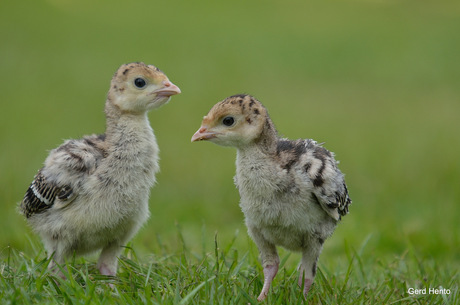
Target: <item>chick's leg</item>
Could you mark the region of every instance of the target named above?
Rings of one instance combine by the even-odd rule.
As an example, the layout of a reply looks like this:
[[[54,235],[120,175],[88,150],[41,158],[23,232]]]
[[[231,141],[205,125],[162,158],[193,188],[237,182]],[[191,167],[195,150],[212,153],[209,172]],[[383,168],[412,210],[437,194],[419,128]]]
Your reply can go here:
[[[66,279],[66,277],[60,268],[64,268],[66,271],[65,260],[65,254],[63,242],[56,238],[56,239],[46,236],[42,237],[50,262],[47,268],[50,270],[56,275],[63,279]]]
[[[249,232],[250,235],[256,244],[259,250],[263,268],[264,278],[264,282],[262,290],[260,294],[256,300],[260,301],[264,300],[267,295],[270,288],[272,282],[278,271],[279,265],[279,257],[275,245],[266,240],[258,229],[250,226],[248,226]]]
[[[321,250],[321,245],[316,245],[303,250],[302,256],[302,260],[300,268],[300,272],[299,276],[298,285],[303,288],[303,293],[306,298],[315,277],[317,268],[317,263]]]
[[[134,235],[138,230],[142,222],[133,221],[133,223],[127,225],[127,230],[121,233],[113,234],[117,236],[113,241],[109,243],[102,249],[98,262],[97,267],[102,275],[115,276],[117,272],[118,262],[118,258],[123,249],[123,247]]]
[[[115,276],[117,272],[118,261],[118,257],[122,250],[121,245],[117,242],[113,242],[102,249],[97,265],[97,267],[101,274],[104,275]]]
[[[278,271],[279,266],[279,262],[274,263],[276,264],[270,265],[265,265],[265,263],[263,268],[264,276],[264,284],[261,292],[257,299],[259,301],[260,301],[264,300],[267,295],[270,288],[272,282]]]

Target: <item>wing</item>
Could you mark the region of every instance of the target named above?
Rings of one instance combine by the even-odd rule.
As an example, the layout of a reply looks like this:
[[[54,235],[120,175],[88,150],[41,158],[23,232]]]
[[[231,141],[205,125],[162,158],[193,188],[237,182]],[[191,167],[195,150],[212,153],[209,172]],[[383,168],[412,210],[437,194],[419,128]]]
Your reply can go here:
[[[312,140],[305,140],[306,150],[306,157],[303,161],[303,168],[305,171],[312,184],[313,190],[313,198],[318,201],[321,206],[330,216],[336,220],[340,220],[342,216],[346,215],[348,212],[348,207],[352,202],[348,194],[347,187],[344,180],[344,176],[338,168],[337,166],[337,162],[334,158],[333,154]]]
[[[43,212],[51,207],[54,203],[56,198],[57,198],[63,201],[69,201],[75,197],[72,189],[69,185],[59,186],[46,178],[42,172],[43,168],[42,167],[35,176],[24,197],[21,203],[20,208],[23,214],[28,218],[34,214]]]
[[[282,169],[290,172],[291,168],[295,168],[296,175],[300,175],[297,178],[306,183],[307,188],[311,190],[313,199],[333,218],[337,220],[348,213],[348,206],[351,202],[343,175],[338,168],[335,160],[333,154],[316,142],[310,139],[304,140],[301,139],[293,141],[286,139],[279,139],[277,145],[277,153],[278,160]]]
[[[45,166],[38,171],[27,191],[20,205],[21,212],[28,218],[35,214],[41,213],[52,207],[58,201],[62,204],[67,205],[77,197],[82,184],[84,183],[88,176],[92,174],[97,167],[99,162],[105,157],[105,152],[103,148],[104,136],[91,135],[80,140],[69,140],[59,147],[51,151],[45,162]]]

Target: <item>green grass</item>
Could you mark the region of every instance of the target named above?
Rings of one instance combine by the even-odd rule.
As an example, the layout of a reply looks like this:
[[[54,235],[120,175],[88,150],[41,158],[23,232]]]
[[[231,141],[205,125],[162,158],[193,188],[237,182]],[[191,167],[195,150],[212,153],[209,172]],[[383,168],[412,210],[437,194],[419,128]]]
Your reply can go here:
[[[221,245],[216,233],[213,247],[197,252],[190,250],[179,230],[178,237],[180,248],[172,249],[158,240],[156,244],[158,253],[141,258],[131,246],[127,246],[119,262],[119,272],[117,277],[101,276],[95,268],[95,264],[85,259],[72,259],[62,270],[67,277],[64,281],[46,269],[49,262],[41,253],[31,257],[12,248],[3,249],[4,260],[0,266],[0,300],[2,304],[204,304],[258,304],[256,298],[262,287],[261,267],[257,261],[257,250],[252,246],[242,251],[234,248],[234,241],[242,237],[237,233],[229,244]],[[458,304],[460,300],[458,271],[439,264],[434,261],[420,258],[412,248],[390,259],[383,259],[373,256],[367,247],[369,238],[357,250],[345,245],[347,258],[338,262],[339,268],[330,269],[321,263],[312,289],[305,300],[300,289],[297,285],[298,274],[289,252],[281,251],[280,269],[265,303],[270,304]],[[407,292],[409,288],[441,288],[449,287],[450,294],[437,295],[433,294],[409,296]]]
[[[262,277],[255,247],[247,236],[238,202],[238,193],[233,184],[235,151],[207,143],[190,143],[190,138],[211,106],[229,95],[244,92],[253,94],[264,103],[281,134],[291,138],[313,138],[335,153],[346,178],[353,204],[334,234],[326,243],[320,259],[320,271],[309,303],[342,304],[400,302],[409,304],[458,303],[458,295],[449,299],[436,295],[409,296],[406,287],[443,287],[458,291],[460,235],[458,220],[460,213],[460,143],[458,133],[460,129],[460,59],[460,7],[458,1],[441,0],[436,2],[420,0],[269,1],[120,1],[3,0],[0,4],[0,233],[1,292],[5,300],[16,300],[17,304],[39,302],[84,302],[89,294],[101,302],[179,302],[202,284],[190,301],[205,303],[209,300],[248,303],[245,293],[252,298],[259,292]],[[97,258],[75,259],[75,282],[66,281],[56,288],[46,270],[43,248],[15,208],[49,151],[66,139],[104,131],[103,103],[110,79],[119,65],[130,61],[143,61],[160,67],[183,92],[162,108],[149,114],[161,151],[161,172],[151,194],[151,219],[132,241],[132,247],[122,259],[119,279],[100,279],[92,264]],[[300,302],[300,292],[295,283],[298,254],[288,256],[268,302],[276,303],[287,297],[293,303]],[[233,263],[241,267],[233,279],[224,276]],[[218,232],[218,273],[214,248],[214,232]],[[113,280],[118,292],[105,287]],[[136,292],[130,285],[131,277],[136,286]]]

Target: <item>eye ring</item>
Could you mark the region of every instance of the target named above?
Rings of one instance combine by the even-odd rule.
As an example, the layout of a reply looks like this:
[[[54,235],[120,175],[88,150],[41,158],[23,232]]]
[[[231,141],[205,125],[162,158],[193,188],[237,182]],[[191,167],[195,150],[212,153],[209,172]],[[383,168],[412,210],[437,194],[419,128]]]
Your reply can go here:
[[[234,117],[230,116],[227,116],[223,118],[222,123],[224,125],[228,127],[230,127],[234,125],[235,121]]]
[[[144,81],[146,80],[140,77],[136,77],[138,78],[135,78],[133,84],[134,82],[135,87],[140,88],[138,89],[142,89],[146,87],[147,83],[148,82]]]

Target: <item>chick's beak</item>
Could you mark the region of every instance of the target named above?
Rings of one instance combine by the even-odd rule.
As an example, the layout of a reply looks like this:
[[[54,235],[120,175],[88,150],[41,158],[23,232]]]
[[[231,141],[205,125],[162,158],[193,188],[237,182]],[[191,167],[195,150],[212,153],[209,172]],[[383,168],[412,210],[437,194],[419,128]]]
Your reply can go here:
[[[168,80],[168,81],[163,82],[163,88],[158,89],[154,91],[157,95],[159,97],[169,97],[173,95],[180,94],[181,92],[182,91],[178,87]]]
[[[192,142],[206,140],[212,139],[217,137],[217,133],[209,131],[208,130],[206,127],[200,127],[200,129],[192,136],[191,141]]]

